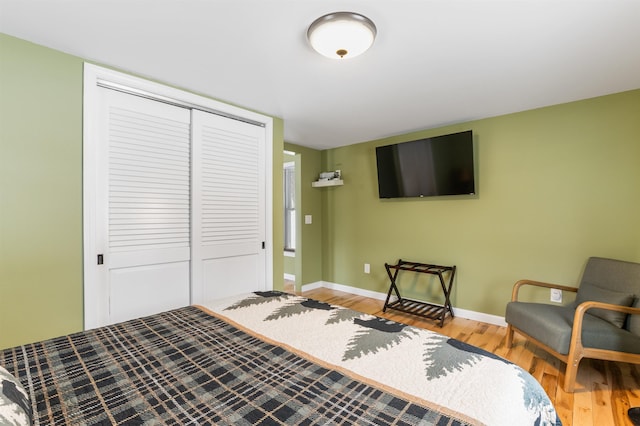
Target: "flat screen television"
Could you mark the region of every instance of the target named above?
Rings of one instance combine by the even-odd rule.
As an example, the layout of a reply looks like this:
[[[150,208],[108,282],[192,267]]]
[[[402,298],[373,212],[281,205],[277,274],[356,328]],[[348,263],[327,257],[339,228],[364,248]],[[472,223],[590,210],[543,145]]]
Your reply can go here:
[[[472,130],[463,132],[377,147],[376,151],[379,197],[384,199],[389,198],[420,197],[475,194],[475,183]]]

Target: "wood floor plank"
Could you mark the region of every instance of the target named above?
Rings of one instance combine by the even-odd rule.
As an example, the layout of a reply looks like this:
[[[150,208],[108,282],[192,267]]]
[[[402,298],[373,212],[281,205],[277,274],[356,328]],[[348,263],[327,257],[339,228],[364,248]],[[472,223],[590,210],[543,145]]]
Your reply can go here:
[[[613,415],[615,424],[625,424],[628,418],[627,413],[630,407],[630,402],[629,393],[624,391],[624,380],[622,374],[622,363],[607,363],[607,367],[611,378],[611,402]]]
[[[575,398],[575,393],[566,393],[562,387],[564,379],[564,363],[550,356],[547,358],[548,362],[548,366],[547,373],[555,376],[555,383],[553,388],[547,391],[552,400],[561,420],[564,425],[573,423],[572,421],[574,413]]]
[[[584,385],[580,387],[577,385],[573,395],[574,404],[572,412],[573,412],[573,424],[576,425],[595,426],[593,422],[594,417],[593,410],[593,405],[591,387],[591,368],[589,360],[584,360],[581,364],[581,368],[578,369],[576,382]],[[561,374],[561,380],[564,381],[564,374]]]
[[[562,389],[565,367],[563,363],[528,341],[516,333],[512,349],[506,347],[506,328],[462,318],[447,318],[442,328],[434,321],[391,310],[382,313],[383,301],[324,288],[304,292],[304,296],[422,328],[434,331],[469,343],[496,354],[518,365],[532,374],[540,383],[554,405],[564,426],[633,426],[627,415],[628,407],[640,406],[640,365],[586,359],[582,360],[578,369],[576,389],[574,393],[567,393]]]
[[[611,400],[611,392],[607,383],[601,382],[594,382],[592,389],[593,421],[594,425],[616,425],[612,411]],[[626,423],[618,423],[620,426]]]
[[[620,364],[622,371],[623,387],[626,391],[629,401],[630,407],[640,407],[640,366],[626,363],[622,363]]]
[[[574,403],[573,410],[571,411],[572,415],[571,420],[561,415],[561,419],[564,425],[569,424],[584,426],[594,426],[593,419],[592,403],[591,392],[581,392],[579,393],[574,393],[573,399]]]

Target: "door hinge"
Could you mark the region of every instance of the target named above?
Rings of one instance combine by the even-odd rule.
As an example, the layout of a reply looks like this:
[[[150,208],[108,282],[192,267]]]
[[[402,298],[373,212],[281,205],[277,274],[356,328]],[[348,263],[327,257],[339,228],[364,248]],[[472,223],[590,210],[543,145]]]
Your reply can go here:
[[[103,263],[103,254],[98,254],[97,257],[97,263],[98,265],[102,265]]]

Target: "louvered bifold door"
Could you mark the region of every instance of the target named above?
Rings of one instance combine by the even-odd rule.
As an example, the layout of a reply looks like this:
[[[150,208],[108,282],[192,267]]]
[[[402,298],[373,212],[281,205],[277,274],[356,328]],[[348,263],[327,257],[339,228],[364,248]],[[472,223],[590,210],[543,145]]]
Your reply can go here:
[[[192,302],[199,303],[241,293],[265,289],[266,259],[264,247],[265,241],[265,136],[263,127],[195,110],[192,113],[193,148],[192,213]]]
[[[189,304],[190,286],[190,110],[107,89],[101,89],[104,95],[103,134],[106,140],[102,145],[103,164],[108,182],[102,182],[105,197],[101,210],[109,216],[104,221],[108,228],[104,234],[108,237],[105,260],[104,292],[108,299],[108,322],[113,323]]]

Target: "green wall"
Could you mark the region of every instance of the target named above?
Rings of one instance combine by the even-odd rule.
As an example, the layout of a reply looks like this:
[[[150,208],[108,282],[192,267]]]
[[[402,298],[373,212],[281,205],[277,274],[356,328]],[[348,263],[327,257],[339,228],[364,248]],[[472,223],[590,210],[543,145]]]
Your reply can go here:
[[[295,256],[284,256],[283,263],[283,270],[284,274],[296,275],[295,274]]]
[[[12,346],[81,330],[83,326],[82,159],[82,107],[83,59],[5,35],[0,33],[0,305],[0,348]],[[283,250],[282,197],[282,185],[273,186],[273,267],[274,287],[282,289],[283,264],[281,254]],[[274,118],[273,147],[273,165],[282,164],[284,124],[280,118]],[[273,182],[282,182],[282,168],[273,166]]]
[[[456,307],[502,316],[514,282],[520,277],[576,285],[588,256],[601,256],[640,262],[640,90],[607,96],[455,125],[323,151],[322,158],[323,170],[341,169],[346,184],[323,194],[323,280],[385,293],[389,285],[383,263],[402,259],[446,265],[458,265],[453,302]],[[377,192],[375,146],[456,132],[473,129],[477,171],[477,196],[390,200],[379,200]],[[437,288],[406,273],[401,282],[407,296],[437,301]],[[371,263],[371,274],[363,274],[363,263]],[[532,296],[548,300],[549,294]]]
[[[0,312],[0,348],[79,330],[82,326],[82,66],[81,59],[0,34],[0,229],[0,276],[2,308]]]

